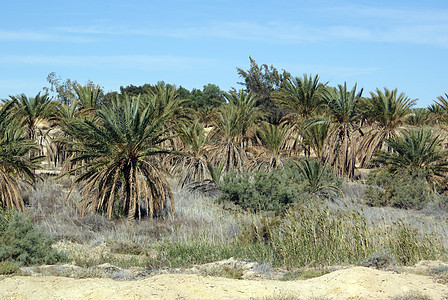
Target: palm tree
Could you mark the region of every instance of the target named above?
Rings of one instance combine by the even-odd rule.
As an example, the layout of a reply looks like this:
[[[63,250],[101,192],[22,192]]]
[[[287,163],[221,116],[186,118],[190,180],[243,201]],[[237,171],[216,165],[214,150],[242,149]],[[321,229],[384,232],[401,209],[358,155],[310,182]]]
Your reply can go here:
[[[256,100],[254,94],[246,94],[242,90],[238,92],[232,90],[226,97],[228,104],[217,108],[213,122],[214,128],[212,132],[212,136],[216,141],[211,144],[209,149],[210,155],[210,161],[215,165],[224,164],[224,173],[231,170],[242,171],[249,164],[249,160],[247,150],[255,136],[255,126],[262,116],[260,109],[255,106]]]
[[[323,180],[323,176],[325,171],[325,166],[318,160],[310,158],[307,158],[294,162],[298,167],[301,173],[305,176],[308,190],[310,194],[315,195],[321,195],[331,191],[335,192],[340,195],[344,195],[341,189],[333,185],[324,184]]]
[[[397,89],[391,90],[385,88],[384,93],[377,88],[375,93],[371,92],[371,97],[363,99],[361,102],[363,116],[366,118],[369,125],[369,131],[362,137],[359,153],[360,155],[359,160],[362,168],[363,164],[370,160],[374,151],[383,149],[384,141],[397,135],[401,129],[403,129],[408,119],[411,115],[411,109],[417,100],[406,97],[403,93],[398,94]]]
[[[179,124],[176,130],[184,146],[183,153],[186,154],[181,156],[176,154],[170,157],[173,161],[171,171],[172,174],[177,173],[181,187],[193,182],[201,182],[211,178],[211,175],[207,163],[208,163],[206,154],[207,152],[206,148],[209,140],[209,135],[205,132],[204,127],[200,124],[198,119],[188,126],[184,124]]]
[[[411,126],[418,127],[420,127],[426,125],[434,125],[434,121],[428,108],[413,108],[409,117],[407,118],[406,123]]]
[[[36,163],[42,158],[36,156],[30,159],[26,155],[37,147],[34,141],[29,139],[20,127],[18,122],[14,120],[14,116],[11,112],[15,101],[11,101],[0,108],[0,207],[15,208],[22,211],[24,210],[24,203],[20,193],[21,182],[27,184],[34,182],[35,176],[33,171],[37,168]]]
[[[101,87],[98,85],[95,86],[94,84],[90,83],[83,86],[76,82],[73,86],[77,100],[79,103],[79,110],[89,111],[93,110],[99,107],[100,103],[100,100],[102,93]]]
[[[330,119],[326,117],[322,116],[320,117],[310,118],[304,121],[299,128],[300,130],[300,134],[302,137],[302,144],[305,149],[305,153],[309,155],[315,155],[318,161],[325,163],[326,159],[324,156],[324,151],[329,134],[330,130],[332,124]]]
[[[264,167],[266,171],[275,168],[282,166],[284,158],[292,152],[285,149],[286,140],[287,140],[291,125],[285,124],[275,125],[267,122],[263,122],[257,129],[257,135],[261,143],[261,147],[255,147],[259,150],[255,158],[256,162],[256,167],[260,168]]]
[[[166,172],[150,159],[160,154],[171,152],[161,147],[162,143],[173,137],[166,134],[171,128],[165,126],[170,112],[166,111],[156,111],[153,106],[142,107],[142,102],[139,98],[131,98],[127,96],[122,99],[118,97],[108,107],[102,106],[97,110],[97,121],[76,118],[68,122],[65,131],[75,140],[69,144],[76,156],[70,160],[74,162],[82,162],[82,165],[69,171],[65,175],[77,173],[72,191],[80,184],[83,195],[82,213],[88,210],[106,213],[109,218],[113,217],[117,210],[132,219],[136,217],[141,218],[145,209],[148,216],[154,216],[159,214],[169,206],[174,210],[173,196],[169,185],[165,177]]]
[[[49,145],[51,142],[48,137],[49,129],[49,124],[45,124],[54,110],[54,105],[47,93],[41,96],[39,92],[35,97],[28,98],[24,93],[17,96],[10,96],[11,100],[17,103],[17,113],[23,121],[23,124],[30,140],[37,141],[39,137],[38,143],[40,146],[40,155],[44,154],[44,145]],[[30,155],[34,155],[32,152]]]
[[[305,154],[309,154],[309,150],[305,144],[303,133],[304,128],[309,119],[314,117],[316,113],[320,113],[324,103],[323,96],[326,84],[319,83],[319,75],[313,76],[304,74],[303,78],[295,77],[291,77],[287,78],[278,91],[274,92],[273,97],[276,103],[286,109],[287,113],[283,118],[283,121],[292,125],[288,134],[288,141],[286,145],[287,149],[298,152],[298,151],[305,150]]]
[[[290,77],[286,80],[278,91],[274,92],[274,100],[279,104],[287,109],[291,113],[284,118],[290,118],[291,114],[299,117],[303,119],[310,116],[321,108],[323,104],[322,94],[326,85],[319,82],[319,75],[313,76],[304,74],[303,78],[295,77]]]
[[[153,87],[150,91],[148,97],[143,98],[143,103],[151,107],[155,115],[165,119],[165,127],[171,127],[172,129],[165,134],[168,136],[172,136],[176,134],[175,130],[173,128],[178,127],[184,123],[192,120],[195,113],[192,109],[187,107],[188,99],[180,98],[178,90],[175,86],[162,83]],[[172,150],[178,151],[182,150],[183,145],[181,140],[178,138],[171,138],[165,142],[163,146]]]
[[[384,151],[379,151],[375,152],[372,162],[383,165],[386,171],[395,174],[400,172],[407,171],[412,174],[421,171],[425,172],[427,182],[434,187],[436,184],[443,188],[446,188],[446,174],[448,171],[447,151],[440,148],[441,142],[438,136],[433,136],[431,130],[418,129],[413,129],[408,132],[403,130],[400,136],[393,137],[386,140],[387,145],[391,148],[392,152]]]
[[[336,88],[327,88],[324,93],[324,97],[328,111],[333,121],[332,129],[330,131],[329,138],[327,142],[327,150],[326,148],[328,162],[333,166],[335,173],[339,176],[347,175],[350,179],[354,174],[356,160],[357,148],[354,133],[359,128],[358,117],[359,117],[358,106],[363,90],[356,92],[356,85],[349,91],[345,82],[344,85],[340,85]]]
[[[446,93],[445,92],[444,96],[438,96],[436,101],[435,99],[435,103],[429,107],[430,112],[431,112],[433,117],[436,121],[436,123],[441,122],[446,124],[448,120],[448,94]]]

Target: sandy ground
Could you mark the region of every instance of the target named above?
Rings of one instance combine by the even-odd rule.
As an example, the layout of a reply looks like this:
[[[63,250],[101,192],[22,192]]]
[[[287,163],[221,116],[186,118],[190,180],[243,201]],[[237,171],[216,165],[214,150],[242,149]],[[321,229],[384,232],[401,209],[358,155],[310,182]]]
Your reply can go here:
[[[21,276],[3,277],[0,281],[0,299],[240,299],[261,298],[265,296],[286,295],[302,296],[305,300],[314,297],[326,297],[330,299],[389,299],[415,290],[434,299],[444,299],[448,294],[448,286],[435,282],[431,277],[407,273],[397,273],[361,267],[354,267],[333,272],[320,277],[306,280],[286,281],[262,280],[240,280],[191,274],[166,274],[153,276],[143,280],[131,281],[115,281],[111,279],[75,279],[63,277],[43,276]]]

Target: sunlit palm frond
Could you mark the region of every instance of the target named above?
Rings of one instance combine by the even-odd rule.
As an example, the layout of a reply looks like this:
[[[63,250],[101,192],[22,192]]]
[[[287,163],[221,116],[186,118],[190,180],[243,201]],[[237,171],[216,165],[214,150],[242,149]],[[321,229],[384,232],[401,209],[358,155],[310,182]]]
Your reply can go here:
[[[362,88],[358,93],[356,90],[356,83],[351,90],[347,89],[347,83],[340,85],[336,88],[327,88],[324,93],[324,97],[328,111],[333,121],[332,129],[328,136],[326,152],[327,161],[332,165],[335,172],[338,176],[344,176],[353,177],[356,163],[357,147],[356,137],[354,133],[359,128],[359,124],[358,120],[359,116],[358,104],[361,98],[362,92]]]
[[[406,128],[407,120],[411,117],[412,113],[411,109],[417,100],[408,98],[402,93],[398,94],[397,89],[391,90],[385,88],[383,92],[377,88],[375,93],[371,92],[371,98],[364,98],[361,104],[362,113],[367,120],[369,125],[368,129],[361,139],[358,158],[361,167],[371,159],[373,152],[384,148],[384,141],[399,134],[400,130]]]
[[[313,114],[316,111],[320,109],[323,104],[323,99],[322,95],[323,89],[326,84],[319,83],[319,76],[315,75],[313,78],[311,75],[307,76],[306,73],[303,78],[295,77],[290,77],[286,80],[278,91],[274,92],[273,97],[276,102],[287,109],[291,113],[301,117],[302,118],[306,118]]]
[[[418,129],[413,129],[408,132],[402,130],[401,135],[386,140],[387,145],[394,151],[390,152],[382,151],[375,152],[372,162],[378,164],[385,166],[387,171],[392,173],[396,173],[403,170],[407,170],[412,173],[421,170],[427,173],[427,181],[430,183],[437,183],[442,187],[446,187],[446,175],[448,171],[447,151],[441,149],[441,141],[438,136],[434,136],[430,130]]]
[[[37,167],[37,162],[42,158],[38,156],[31,158],[27,155],[30,151],[37,149],[35,142],[29,139],[20,127],[18,123],[14,121],[13,114],[11,113],[14,103],[14,100],[4,105],[0,110],[0,206],[3,207],[15,208],[19,210],[24,210],[24,203],[20,193],[20,187],[24,184],[32,183],[35,179],[34,171]]]
[[[174,210],[173,196],[169,185],[165,177],[167,173],[161,166],[154,163],[150,158],[170,151],[163,149],[161,144],[172,137],[166,134],[171,128],[165,126],[169,113],[155,110],[153,106],[142,108],[140,98],[131,98],[126,96],[122,99],[117,97],[110,107],[101,106],[97,111],[98,119],[95,123],[91,120],[76,118],[68,122],[65,130],[73,139],[71,150],[76,154],[70,161],[83,163],[78,167],[65,174],[77,174],[73,189],[80,184],[83,200],[82,212],[89,210],[106,213],[109,218],[122,214],[126,215],[130,218],[141,218],[143,213],[149,216],[157,215],[169,207]]]

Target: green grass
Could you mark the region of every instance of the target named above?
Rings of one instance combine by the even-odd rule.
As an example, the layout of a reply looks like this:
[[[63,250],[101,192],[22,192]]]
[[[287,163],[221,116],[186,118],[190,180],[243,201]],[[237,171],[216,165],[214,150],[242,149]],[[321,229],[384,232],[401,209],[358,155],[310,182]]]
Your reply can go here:
[[[446,245],[447,233],[443,230],[447,214],[439,210],[435,213],[389,208],[363,207],[352,198],[361,193],[357,191],[363,187],[352,183],[349,191],[343,191],[349,201],[340,198],[337,203],[315,198],[308,199],[291,208],[284,215],[276,216],[224,210],[214,199],[184,191],[175,191],[176,213],[164,219],[143,220],[139,222],[109,221],[101,216],[89,216],[83,219],[78,216],[76,202],[66,202],[63,193],[55,193],[61,188],[48,179],[29,196],[31,206],[27,212],[35,224],[39,225],[47,236],[66,241],[73,239],[83,247],[67,250],[68,258],[86,269],[99,264],[108,263],[121,267],[144,267],[151,270],[165,267],[178,268],[187,268],[197,264],[203,264],[230,258],[245,259],[268,264],[273,267],[296,268],[319,267],[344,264],[358,264],[378,253],[386,253],[395,264],[411,265],[423,259],[440,260],[448,259]],[[103,242],[109,250],[93,256],[92,249]],[[74,200],[78,197],[74,192]]]

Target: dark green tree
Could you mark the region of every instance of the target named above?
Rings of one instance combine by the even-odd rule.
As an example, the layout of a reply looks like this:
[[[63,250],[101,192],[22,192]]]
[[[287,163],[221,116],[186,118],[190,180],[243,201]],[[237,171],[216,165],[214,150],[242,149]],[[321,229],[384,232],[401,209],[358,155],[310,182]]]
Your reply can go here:
[[[238,84],[244,85],[246,89],[246,92],[250,92],[257,96],[256,106],[260,107],[267,120],[272,123],[278,123],[285,113],[282,109],[275,104],[272,98],[272,93],[276,90],[281,87],[283,82],[290,77],[290,74],[284,70],[281,74],[273,65],[269,66],[266,64],[258,65],[252,57],[249,57],[250,61],[250,67],[247,71],[241,68],[237,68],[238,75],[245,81]]]

